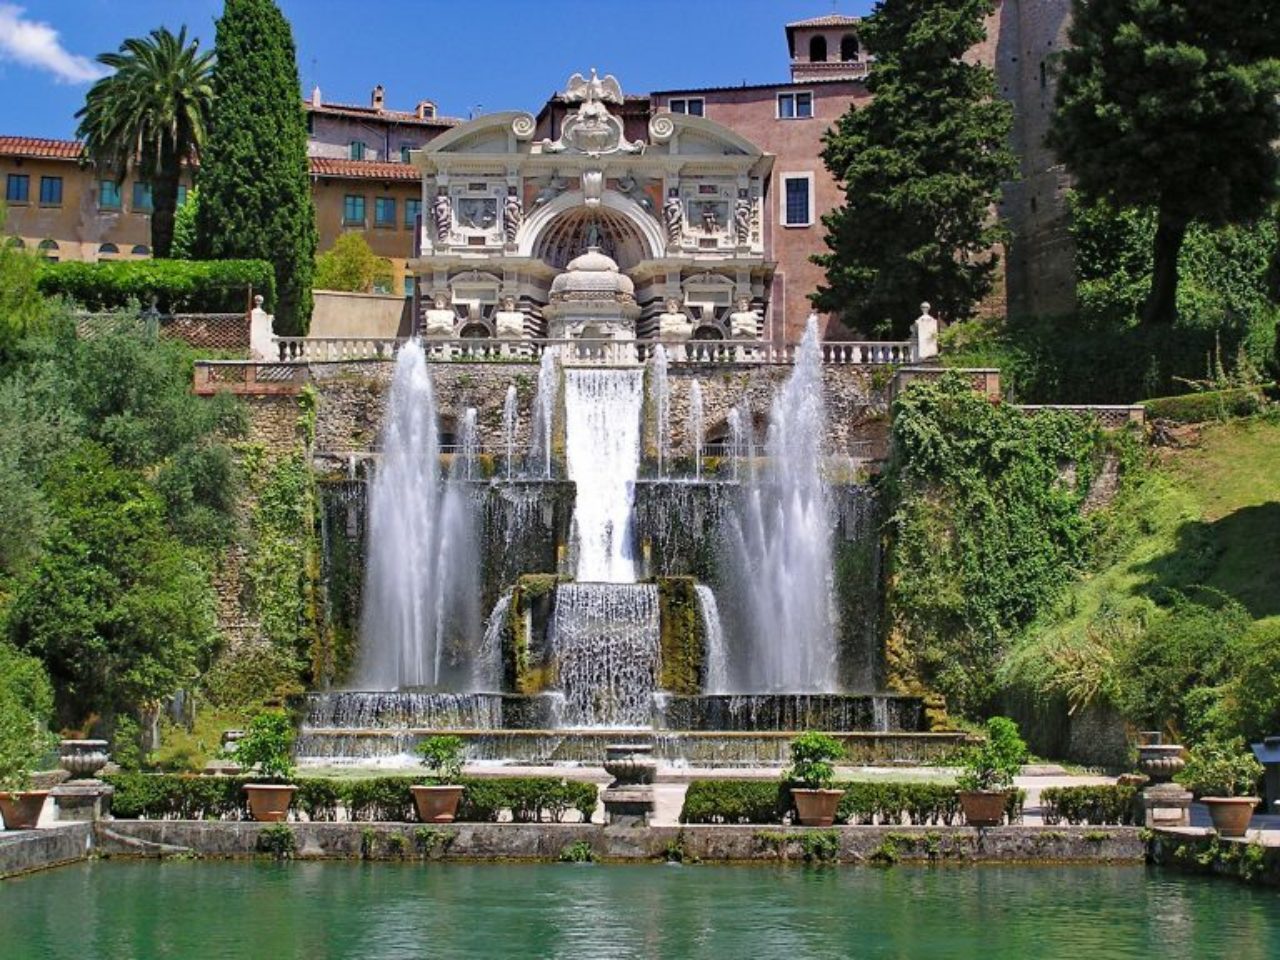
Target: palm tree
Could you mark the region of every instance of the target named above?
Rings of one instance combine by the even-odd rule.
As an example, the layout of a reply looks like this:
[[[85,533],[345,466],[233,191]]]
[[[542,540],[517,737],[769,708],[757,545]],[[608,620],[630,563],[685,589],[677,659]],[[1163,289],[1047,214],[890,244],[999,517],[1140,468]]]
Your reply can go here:
[[[131,170],[137,177],[150,181],[152,189],[151,239],[155,257],[166,257],[170,255],[182,164],[196,158],[205,139],[213,98],[211,73],[213,53],[200,53],[198,38],[188,44],[185,25],[176,36],[163,27],[152,31],[147,38],[129,38],[122,43],[119,52],[101,54],[96,60],[115,71],[90,87],[84,106],[76,114],[88,157],[102,169],[112,172],[120,183]]]

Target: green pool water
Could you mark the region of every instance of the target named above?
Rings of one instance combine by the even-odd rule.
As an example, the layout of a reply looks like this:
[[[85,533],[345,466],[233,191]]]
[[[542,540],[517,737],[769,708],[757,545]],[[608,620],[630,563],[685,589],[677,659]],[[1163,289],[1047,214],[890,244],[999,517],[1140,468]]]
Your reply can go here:
[[[0,956],[6,960],[150,958],[527,958],[785,958],[1088,958],[1221,958],[1249,960],[1280,957],[1280,893],[1225,881],[1160,873],[1141,868],[829,868],[619,865],[99,862],[0,882]]]

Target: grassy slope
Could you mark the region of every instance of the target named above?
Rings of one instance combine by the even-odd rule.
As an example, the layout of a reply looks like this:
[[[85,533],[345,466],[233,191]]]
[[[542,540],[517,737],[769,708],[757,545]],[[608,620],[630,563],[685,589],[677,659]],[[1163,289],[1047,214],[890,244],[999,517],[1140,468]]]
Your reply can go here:
[[[1109,536],[1111,561],[1070,588],[1061,607],[1030,630],[1007,664],[1006,675],[1032,681],[1079,667],[1083,675],[1107,656],[1108,639],[1090,626],[1104,607],[1123,615],[1142,617],[1163,591],[1205,584],[1239,600],[1257,621],[1280,622],[1280,419],[1259,418],[1205,426],[1193,447],[1161,451],[1158,465],[1136,490],[1129,491],[1116,506]]]

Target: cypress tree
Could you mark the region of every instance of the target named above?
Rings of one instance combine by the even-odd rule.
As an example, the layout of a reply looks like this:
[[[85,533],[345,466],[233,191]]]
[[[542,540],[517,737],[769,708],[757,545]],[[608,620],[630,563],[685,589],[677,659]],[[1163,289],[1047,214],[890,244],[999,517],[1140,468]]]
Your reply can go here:
[[[1016,175],[1017,162],[1007,145],[1012,123],[1012,108],[998,98],[993,70],[960,58],[985,37],[984,18],[993,10],[993,0],[881,0],[861,27],[861,40],[876,58],[866,83],[874,98],[867,106],[850,108],[826,136],[822,161],[846,191],[844,204],[823,217],[829,252],[814,259],[826,269],[827,283],[813,297],[816,307],[839,315],[849,326],[866,331],[901,333],[914,318],[920,300],[930,300],[937,315],[948,320],[964,319],[991,289],[997,260],[991,250],[1006,234],[990,212],[999,198],[1000,183]]]
[[[272,262],[276,277],[276,327],[281,333],[306,334],[312,306],[312,278],[317,241],[314,207],[310,191],[306,128],[291,27],[272,0],[226,0],[216,33],[216,63],[213,75],[215,99],[211,130],[201,158],[200,203],[197,213],[197,255],[203,258],[252,258]]]
[[[1074,0],[1069,49],[1062,54],[1060,83],[1049,141],[1074,176],[1078,190],[1090,201],[1103,200],[1118,208],[1153,207],[1157,212],[1152,282],[1142,319],[1170,323],[1175,319],[1179,252],[1191,222],[1214,226],[1242,223],[1262,215],[1278,193],[1275,142],[1280,136],[1280,16],[1274,0],[1160,0]]]

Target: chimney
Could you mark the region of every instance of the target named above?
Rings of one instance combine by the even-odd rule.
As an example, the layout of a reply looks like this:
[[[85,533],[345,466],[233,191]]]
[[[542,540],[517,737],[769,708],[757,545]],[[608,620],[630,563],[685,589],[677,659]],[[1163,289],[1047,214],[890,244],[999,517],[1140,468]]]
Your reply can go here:
[[[419,120],[432,119],[436,117],[436,106],[432,101],[424,100],[418,103],[416,109],[416,115]]]
[[[372,96],[372,107],[379,111],[383,110],[384,104],[384,87],[380,84],[373,89]]]
[[[318,85],[315,85],[311,93],[310,101],[312,108],[318,109],[322,106],[321,91]]]

